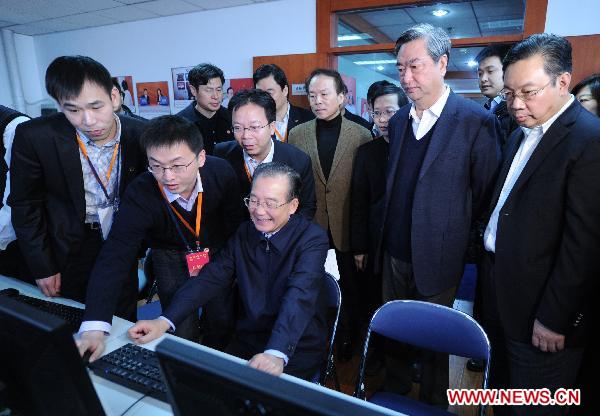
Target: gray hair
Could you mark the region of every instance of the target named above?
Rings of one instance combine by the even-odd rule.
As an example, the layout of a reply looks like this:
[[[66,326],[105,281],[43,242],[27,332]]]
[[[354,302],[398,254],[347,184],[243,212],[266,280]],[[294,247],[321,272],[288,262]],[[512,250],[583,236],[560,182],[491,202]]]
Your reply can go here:
[[[295,198],[299,198],[300,190],[302,185],[302,181],[299,173],[285,163],[279,162],[271,162],[269,163],[263,163],[259,165],[254,172],[252,182],[254,183],[260,177],[278,177],[283,176],[288,179],[289,183],[288,202]]]
[[[447,33],[442,29],[426,23],[421,23],[411,27],[402,33],[396,42],[395,49],[394,49],[396,56],[403,44],[419,39],[426,39],[427,52],[436,64],[442,56],[446,55],[449,60],[451,46],[451,42]]]

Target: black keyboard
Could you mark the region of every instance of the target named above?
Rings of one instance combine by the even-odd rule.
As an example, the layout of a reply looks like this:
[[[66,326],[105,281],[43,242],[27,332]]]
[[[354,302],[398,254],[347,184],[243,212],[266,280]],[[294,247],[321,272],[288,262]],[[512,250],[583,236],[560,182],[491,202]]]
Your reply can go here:
[[[6,296],[18,301],[29,305],[58,317],[65,321],[70,330],[74,333],[78,332],[81,324],[84,312],[84,309],[65,305],[49,301],[20,294],[18,290],[13,288],[0,290],[0,296]]]
[[[89,364],[88,366],[96,375],[131,389],[167,403],[166,385],[163,380],[156,354],[152,351],[133,344],[127,344]]]

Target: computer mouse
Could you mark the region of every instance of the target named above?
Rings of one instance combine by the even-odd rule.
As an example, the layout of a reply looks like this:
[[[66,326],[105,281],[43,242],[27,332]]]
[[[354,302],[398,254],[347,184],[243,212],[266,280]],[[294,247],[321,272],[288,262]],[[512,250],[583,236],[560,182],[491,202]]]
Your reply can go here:
[[[12,297],[16,297],[19,295],[19,291],[17,289],[13,288],[6,288],[1,290],[0,291],[0,296]]]

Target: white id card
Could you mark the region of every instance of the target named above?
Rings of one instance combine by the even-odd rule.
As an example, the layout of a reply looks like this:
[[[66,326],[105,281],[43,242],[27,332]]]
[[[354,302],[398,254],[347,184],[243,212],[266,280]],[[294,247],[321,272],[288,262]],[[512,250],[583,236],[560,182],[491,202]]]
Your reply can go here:
[[[103,240],[106,240],[110,230],[112,224],[114,213],[114,205],[109,205],[107,206],[98,208],[98,214],[102,232]]]

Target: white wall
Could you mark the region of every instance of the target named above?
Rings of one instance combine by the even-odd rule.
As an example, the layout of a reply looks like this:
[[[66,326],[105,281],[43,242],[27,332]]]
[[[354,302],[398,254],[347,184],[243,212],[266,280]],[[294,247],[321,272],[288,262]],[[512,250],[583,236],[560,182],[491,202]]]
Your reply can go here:
[[[596,0],[548,0],[547,12],[546,19],[545,32],[552,33],[563,36],[574,36],[596,34],[600,33],[600,3]]]
[[[173,104],[171,68],[195,65],[202,62],[212,62],[224,70],[226,78],[239,78],[252,77],[252,56],[304,53],[314,53],[316,49],[316,2],[305,0],[281,0],[270,2],[194,13],[39,36],[34,36],[35,54],[28,50],[19,51],[19,55],[37,65],[38,70],[35,76],[28,72],[23,84],[38,84],[37,99],[46,98],[43,80],[45,71],[50,62],[58,56],[80,54],[90,56],[104,64],[113,75],[132,75],[135,82],[169,81],[170,100]]]

